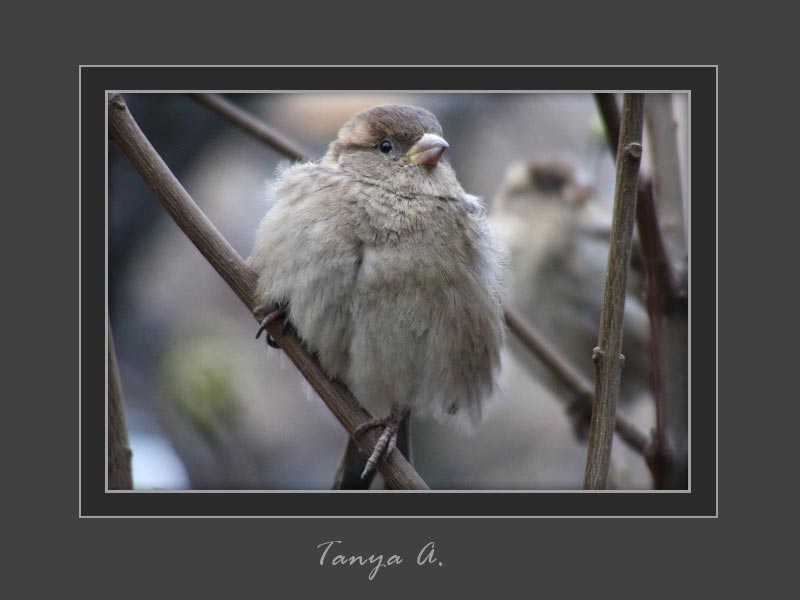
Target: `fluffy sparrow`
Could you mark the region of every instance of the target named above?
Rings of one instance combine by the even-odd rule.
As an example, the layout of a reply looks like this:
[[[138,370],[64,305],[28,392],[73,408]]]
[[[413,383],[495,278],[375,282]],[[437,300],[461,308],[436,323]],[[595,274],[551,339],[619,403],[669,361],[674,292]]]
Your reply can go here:
[[[385,427],[364,472],[370,472],[383,452],[392,452],[401,416],[409,412],[473,425],[480,418],[482,401],[491,390],[504,334],[499,292],[501,266],[479,199],[464,193],[451,166],[441,156],[448,147],[437,119],[428,111],[412,106],[382,105],[356,115],[343,126],[321,161],[294,165],[279,175],[273,190],[273,204],[260,225],[249,264],[258,274],[257,299],[263,308],[285,307],[285,314],[329,374],[345,382],[361,404]]]

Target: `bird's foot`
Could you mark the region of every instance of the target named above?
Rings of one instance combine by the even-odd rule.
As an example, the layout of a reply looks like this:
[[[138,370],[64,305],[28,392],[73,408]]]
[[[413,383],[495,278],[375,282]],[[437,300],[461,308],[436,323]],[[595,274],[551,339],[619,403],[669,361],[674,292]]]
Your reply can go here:
[[[266,317],[260,322],[260,326],[255,337],[258,339],[265,330],[273,323],[280,319],[284,319],[286,314],[285,309],[286,308],[280,307],[266,315]],[[279,347],[272,337],[267,332],[267,344],[272,347],[279,348]],[[284,320],[284,332],[288,321]]]
[[[383,419],[372,419],[358,426],[354,431],[352,435],[354,439],[361,435],[366,431],[375,427],[383,427],[384,429],[375,446],[369,458],[362,474],[360,478],[365,479],[374,470],[381,456],[389,457],[395,449],[397,445],[398,432],[403,415],[400,411],[393,410],[389,416]]]

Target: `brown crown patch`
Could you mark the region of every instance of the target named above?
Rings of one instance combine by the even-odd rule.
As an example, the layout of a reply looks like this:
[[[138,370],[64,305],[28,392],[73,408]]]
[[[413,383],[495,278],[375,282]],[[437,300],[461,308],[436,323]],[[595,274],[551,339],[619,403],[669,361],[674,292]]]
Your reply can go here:
[[[338,135],[338,142],[345,146],[371,147],[384,139],[391,139],[408,144],[412,144],[427,132],[442,135],[442,128],[435,116],[427,110],[412,105],[381,105],[360,113],[351,118],[341,129]]]

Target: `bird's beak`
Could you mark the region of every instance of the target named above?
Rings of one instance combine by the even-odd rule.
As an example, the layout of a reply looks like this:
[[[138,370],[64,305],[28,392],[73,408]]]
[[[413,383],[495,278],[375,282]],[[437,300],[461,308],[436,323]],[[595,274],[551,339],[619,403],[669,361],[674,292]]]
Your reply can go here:
[[[426,133],[420,138],[408,152],[406,156],[411,163],[421,165],[436,166],[445,150],[450,146],[442,137],[430,133]]]

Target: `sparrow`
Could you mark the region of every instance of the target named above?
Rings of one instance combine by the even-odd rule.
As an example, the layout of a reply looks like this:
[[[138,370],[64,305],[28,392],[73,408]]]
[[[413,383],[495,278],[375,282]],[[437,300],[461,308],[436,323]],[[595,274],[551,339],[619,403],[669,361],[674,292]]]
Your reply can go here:
[[[498,193],[492,200],[489,219],[495,233],[508,250],[510,266],[507,278],[507,292],[510,303],[547,338],[549,342],[591,381],[595,378],[592,351],[597,343],[610,236],[610,218],[592,202],[593,189],[577,181],[572,166],[563,160],[522,161],[510,167]],[[633,400],[649,390],[649,323],[645,308],[635,293],[636,280],[633,276],[626,300],[622,353],[626,356],[621,383],[622,402]],[[524,361],[547,386],[560,395],[564,392],[549,372],[525,355]],[[522,347],[511,343],[512,352],[524,354]]]
[[[482,404],[493,388],[505,328],[501,309],[502,254],[490,233],[481,200],[464,192],[453,169],[442,156],[448,146],[436,116],[422,108],[405,105],[382,105],[357,114],[345,123],[321,160],[292,165],[278,175],[272,189],[272,203],[258,229],[248,265],[259,275],[256,290],[257,305],[271,314],[264,320],[287,318],[330,376],[342,380],[375,419],[353,432],[355,437],[373,425],[384,428],[362,476],[367,477],[385,451],[387,457],[395,448],[400,420],[411,413],[469,427],[480,421]]]

